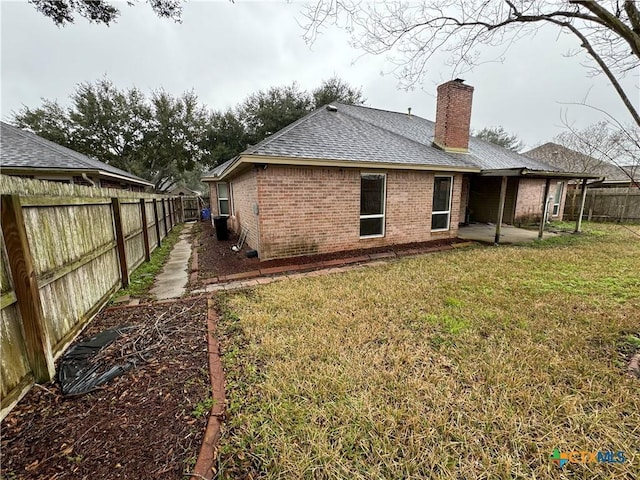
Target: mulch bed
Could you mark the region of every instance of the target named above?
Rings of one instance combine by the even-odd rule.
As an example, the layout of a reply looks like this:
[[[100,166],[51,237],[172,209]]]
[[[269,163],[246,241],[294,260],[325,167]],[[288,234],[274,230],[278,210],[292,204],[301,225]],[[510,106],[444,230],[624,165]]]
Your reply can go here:
[[[289,265],[300,265],[380,253],[393,252],[397,254],[411,250],[417,250],[438,247],[465,242],[459,239],[447,239],[375,248],[354,250],[334,253],[261,261],[257,258],[249,258],[245,255],[248,248],[246,244],[241,252],[233,252],[230,248],[238,242],[238,236],[231,231],[228,241],[218,241],[211,222],[200,222],[200,229],[198,255],[198,281],[218,276],[229,275],[253,271],[268,268]]]
[[[205,401],[211,394],[207,364],[207,304],[204,298],[190,298],[178,302],[131,308],[115,308],[100,313],[80,337],[85,339],[113,326],[137,325],[98,354],[117,360],[136,358],[137,366],[90,393],[81,396],[63,397],[55,383],[34,387],[2,422],[2,478],[94,479],[135,478],[180,479],[193,468],[201,445],[211,404]]]

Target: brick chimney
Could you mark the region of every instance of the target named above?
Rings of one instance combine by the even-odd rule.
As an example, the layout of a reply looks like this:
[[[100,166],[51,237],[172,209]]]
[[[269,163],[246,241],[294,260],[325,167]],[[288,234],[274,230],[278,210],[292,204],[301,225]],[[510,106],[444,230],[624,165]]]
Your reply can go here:
[[[465,84],[463,79],[456,79],[437,86],[437,105],[435,131],[433,145],[445,151],[456,153],[467,153],[468,149],[473,87]]]

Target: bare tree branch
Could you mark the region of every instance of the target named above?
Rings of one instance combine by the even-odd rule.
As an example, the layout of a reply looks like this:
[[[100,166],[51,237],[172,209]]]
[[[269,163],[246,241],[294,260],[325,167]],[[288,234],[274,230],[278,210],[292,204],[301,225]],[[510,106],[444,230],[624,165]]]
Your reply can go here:
[[[423,77],[431,60],[439,53],[449,54],[448,64],[453,66],[452,78],[481,63],[478,46],[507,46],[527,35],[533,35],[539,26],[549,24],[569,33],[579,40],[581,49],[591,60],[587,68],[595,74],[605,74],[636,124],[640,125],[639,106],[628,99],[634,95],[624,89],[620,80],[629,72],[640,67],[640,15],[635,1],[604,1],[552,0],[542,1],[506,0],[424,0],[420,3],[406,3],[402,0],[369,3],[358,0],[319,0],[304,12],[304,38],[311,43],[331,24],[345,28],[351,35],[351,44],[369,54],[390,54],[393,70],[404,87],[411,87]],[[575,49],[573,56],[581,50]]]

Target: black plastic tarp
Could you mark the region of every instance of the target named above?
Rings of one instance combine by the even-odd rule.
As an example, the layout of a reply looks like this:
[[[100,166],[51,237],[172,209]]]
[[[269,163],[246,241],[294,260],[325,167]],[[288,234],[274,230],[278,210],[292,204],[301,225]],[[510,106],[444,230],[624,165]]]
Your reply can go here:
[[[123,362],[116,364],[110,364],[102,359],[96,361],[96,355],[122,335],[134,327],[118,327],[104,331],[93,337],[81,341],[73,345],[62,357],[58,370],[57,378],[64,395],[77,395],[90,392],[114,378],[122,374],[134,366],[134,362]]]

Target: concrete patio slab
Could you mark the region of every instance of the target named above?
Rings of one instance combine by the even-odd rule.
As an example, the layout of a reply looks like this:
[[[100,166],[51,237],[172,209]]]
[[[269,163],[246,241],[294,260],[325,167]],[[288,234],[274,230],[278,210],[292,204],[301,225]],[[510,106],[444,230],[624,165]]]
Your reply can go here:
[[[478,241],[493,244],[495,237],[495,224],[471,224],[458,229],[458,238],[471,241]],[[519,244],[532,242],[538,239],[538,231],[525,229],[503,224],[501,228],[500,244]],[[548,232],[544,232],[543,238],[548,238],[554,236],[558,234]]]

